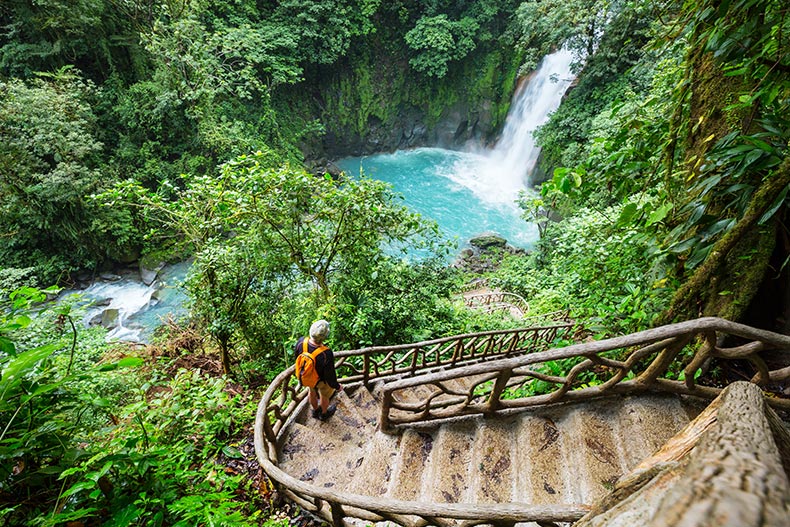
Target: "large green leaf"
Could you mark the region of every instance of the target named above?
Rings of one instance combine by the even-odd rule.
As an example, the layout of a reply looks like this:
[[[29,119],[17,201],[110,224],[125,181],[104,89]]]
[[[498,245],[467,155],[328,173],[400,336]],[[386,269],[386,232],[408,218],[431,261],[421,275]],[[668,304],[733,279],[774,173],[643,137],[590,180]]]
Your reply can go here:
[[[12,358],[6,365],[2,372],[2,378],[0,378],[0,399],[4,399],[11,391],[14,385],[18,384],[24,375],[30,371],[41,361],[51,355],[54,351],[58,349],[58,345],[54,344],[51,344],[23,352]]]
[[[761,216],[758,223],[763,224],[771,218],[783,204],[787,196],[788,190],[790,187],[785,187],[779,194],[776,199],[766,212]]]
[[[666,217],[673,207],[673,203],[665,203],[658,208],[653,211],[649,216],[646,222],[646,226],[650,226],[661,221],[666,218]]]

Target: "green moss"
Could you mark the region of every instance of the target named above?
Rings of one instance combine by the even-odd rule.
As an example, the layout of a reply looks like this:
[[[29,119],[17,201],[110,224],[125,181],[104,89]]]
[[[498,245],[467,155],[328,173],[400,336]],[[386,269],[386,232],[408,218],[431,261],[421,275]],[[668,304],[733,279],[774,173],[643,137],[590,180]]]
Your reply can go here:
[[[708,299],[703,312],[707,316],[716,316],[731,320],[739,320],[751,302],[758,290],[764,278],[769,266],[770,258],[775,246],[776,237],[774,228],[764,227],[749,232],[731,252],[725,262],[724,269],[711,280],[710,287],[707,293]]]
[[[314,78],[320,78],[320,84],[310,88],[311,80],[282,94],[283,99],[300,100],[294,104],[307,115],[311,107],[314,115],[319,115],[326,129],[341,137],[365,137],[369,132],[371,122],[375,121],[384,129],[395,126],[404,113],[414,113],[422,116],[423,122],[429,129],[435,127],[462,103],[468,110],[467,120],[473,122],[484,111],[493,131],[504,123],[515,86],[520,57],[511,49],[479,49],[462,62],[454,63],[446,76],[440,79],[430,78],[411,69],[405,56],[400,57],[386,44],[385,35],[371,36],[369,45],[356,47],[343,65],[334,65],[331,70],[321,70]]]

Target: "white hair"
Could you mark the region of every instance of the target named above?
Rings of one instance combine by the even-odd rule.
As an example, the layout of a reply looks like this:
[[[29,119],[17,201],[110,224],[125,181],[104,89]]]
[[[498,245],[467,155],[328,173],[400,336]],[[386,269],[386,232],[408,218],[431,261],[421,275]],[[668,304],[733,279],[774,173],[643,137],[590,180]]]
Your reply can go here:
[[[322,343],[328,336],[330,331],[330,327],[329,323],[325,320],[318,320],[311,325],[309,332],[310,337],[317,343]]]

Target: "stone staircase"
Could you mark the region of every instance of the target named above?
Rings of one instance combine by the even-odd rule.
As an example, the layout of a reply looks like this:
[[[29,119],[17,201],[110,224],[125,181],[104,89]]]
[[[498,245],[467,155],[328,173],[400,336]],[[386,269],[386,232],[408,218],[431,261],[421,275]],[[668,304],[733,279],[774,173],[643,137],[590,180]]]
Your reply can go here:
[[[790,412],[790,398],[764,396],[760,387],[790,380],[790,367],[770,370],[760,352],[790,350],[790,337],[708,316],[605,340],[548,348],[572,323],[443,337],[423,342],[336,352],[338,376],[349,391],[336,395],[337,413],[325,423],[310,416],[306,394],[293,379],[293,366],[283,371],[270,384],[259,402],[254,429],[256,458],[278,489],[298,506],[339,527],[377,524],[381,522],[408,527],[472,527],[483,524],[498,527],[555,526],[616,527],[682,525],[698,527],[710,525],[790,527],[790,435],[775,410]],[[751,382],[734,383],[725,388],[698,383],[697,376],[710,359],[748,361],[757,372]],[[699,343],[692,358],[681,355],[691,341]],[[555,373],[559,364],[570,368],[564,373]]]
[[[670,395],[615,396],[579,403],[541,407],[514,415],[489,418],[479,416],[440,425],[406,428],[392,436],[378,431],[380,403],[376,388],[372,392],[360,385],[353,393],[340,392],[334,399],[338,411],[326,422],[312,418],[305,403],[285,427],[277,445],[278,465],[284,472],[303,482],[340,493],[425,503],[525,503],[537,505],[570,504],[588,506],[609,492],[616,481],[663,445],[705,407],[698,400]],[[409,393],[400,393],[400,401],[409,403]]]

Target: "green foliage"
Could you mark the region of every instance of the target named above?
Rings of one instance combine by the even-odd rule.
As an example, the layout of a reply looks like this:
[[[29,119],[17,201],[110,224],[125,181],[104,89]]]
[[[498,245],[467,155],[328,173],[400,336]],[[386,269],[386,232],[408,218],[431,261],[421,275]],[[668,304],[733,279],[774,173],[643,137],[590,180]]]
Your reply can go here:
[[[544,170],[550,173],[556,167],[573,167],[581,164],[586,160],[589,150],[601,133],[608,134],[640,132],[637,122],[633,127],[623,126],[617,122],[604,122],[602,114],[609,113],[611,117],[629,110],[625,105],[641,104],[655,71],[660,75],[669,76],[673,70],[672,58],[679,55],[673,50],[661,68],[656,68],[656,62],[663,59],[643,49],[651,35],[647,9],[639,4],[626,6],[614,15],[596,45],[594,54],[588,56],[576,87],[570,91],[560,107],[538,131],[535,136],[542,147]],[[661,85],[663,92],[656,90],[655,94],[668,100],[674,86]],[[664,67],[671,69],[663,75]],[[618,178],[625,181],[629,178]]]
[[[137,393],[132,402],[117,410],[118,424],[93,439],[94,455],[60,475],[64,488],[60,499],[70,497],[68,505],[44,525],[76,518],[99,518],[106,524],[173,525],[216,524],[239,526],[258,525],[262,511],[256,502],[240,503],[233,498],[247,485],[244,476],[228,474],[216,467],[214,461],[221,452],[237,455],[228,443],[231,437],[252,418],[253,407],[250,400],[243,401],[228,394],[225,380],[207,378],[196,372],[181,370],[171,379],[158,379],[156,373]]]
[[[529,71],[534,69],[542,57],[559,47],[565,47],[575,52],[576,56],[591,58],[584,66],[584,76],[594,85],[601,85],[601,70],[608,70],[606,77],[623,73],[622,61],[634,60],[640,37],[638,33],[644,23],[644,13],[638,14],[640,10],[645,11],[641,2],[633,3],[618,1],[612,2],[596,0],[550,1],[526,0],[519,5],[516,14],[519,47],[524,50],[524,62],[521,70]]]
[[[446,75],[448,68],[448,62],[461,59],[475,48],[474,35],[479,28],[478,24],[471,18],[465,18],[458,21],[450,21],[445,14],[432,17],[423,17],[417,22],[416,26],[405,35],[406,42],[412,51],[416,53],[408,62],[415,70],[431,76],[440,78]]]
[[[352,274],[340,281],[337,294],[337,311],[334,317],[338,330],[333,332],[334,339],[344,347],[355,348],[369,346],[417,342],[449,333],[458,328],[459,317],[450,299],[451,294],[457,289],[459,278],[456,272],[440,259],[429,259],[414,263],[382,258],[368,275]]]
[[[505,260],[501,268],[491,277],[492,284],[506,290],[515,292],[528,299],[531,313],[538,314],[570,309],[571,316],[591,329],[604,334],[618,334],[631,332],[647,328],[666,302],[670,290],[662,268],[645,256],[649,248],[649,238],[630,223],[617,224],[625,206],[615,206],[599,210],[583,209],[557,223],[550,223],[535,253],[527,257],[512,257]],[[647,209],[647,200],[639,204]]]
[[[135,240],[128,214],[122,209],[98,209],[86,197],[112,181],[99,169],[102,157],[102,145],[95,137],[95,117],[88,103],[93,91],[92,85],[67,69],[57,74],[43,77],[29,84],[16,80],[0,83],[0,257],[6,266],[37,267],[39,276],[45,280],[55,280],[62,273],[95,265],[104,259],[121,256]]]
[[[347,53],[353,37],[367,34],[375,31],[375,27],[371,19],[379,7],[381,0],[333,0],[325,1],[303,0],[289,0],[279,3],[274,18],[286,32],[296,37],[299,60],[306,63],[331,64]]]
[[[96,390],[84,390],[88,386],[96,386],[104,375],[94,361],[87,359],[90,350],[86,346],[96,346],[97,340],[77,344],[77,332],[69,304],[56,305],[52,310],[33,307],[46,299],[54,290],[39,290],[26,286],[11,293],[0,307],[0,420],[4,423],[0,433],[0,509],[6,521],[12,524],[32,524],[27,521],[38,513],[37,508],[55,498],[60,487],[57,481],[57,475],[86,454],[79,443],[80,433],[93,422],[95,415],[106,415],[107,400]],[[102,336],[100,349],[104,347]]]
[[[373,286],[378,267],[386,258],[383,248],[424,244],[430,248],[437,236],[436,226],[423,220],[398,202],[389,185],[367,178],[335,180],[328,175],[318,177],[280,162],[276,155],[261,152],[243,157],[222,166],[220,179],[206,176],[185,177],[186,188],[182,191],[171,187],[178,199],[172,202],[129,181],[101,197],[108,206],[123,202],[140,208],[171,232],[176,231],[196,252],[196,261],[188,282],[194,301],[192,311],[219,344],[226,372],[230,369],[229,351],[237,347],[270,355],[276,367],[281,365],[279,351],[288,337],[300,334],[311,321],[301,318],[334,311],[342,281],[363,289]],[[294,315],[298,306],[301,316]]]
[[[73,318],[78,315],[67,301],[43,310],[38,306],[52,291],[23,288],[13,292],[0,311],[0,420],[0,517],[6,525],[54,526],[73,521],[100,522],[104,525],[179,525],[212,524],[243,526],[264,524],[266,504],[255,500],[246,477],[221,470],[216,463],[219,456],[234,457],[242,456],[233,440],[253,418],[255,399],[230,394],[225,380],[183,370],[167,375],[168,365],[149,364],[145,372],[135,369],[145,362],[141,358],[127,356],[107,362],[103,331],[77,334]]]
[[[697,147],[687,159],[689,167],[676,175],[686,178],[687,192],[678,209],[677,224],[665,239],[663,248],[671,255],[683,255],[682,262],[685,269],[693,269],[705,260],[717,239],[729,231],[744,214],[757,188],[775,175],[781,163],[788,155],[787,143],[790,138],[790,101],[787,97],[790,87],[786,72],[790,66],[790,61],[780,50],[787,46],[787,33],[790,28],[784,9],[776,2],[758,2],[744,0],[719,6],[704,1],[702,5],[684,5],[681,17],[693,30],[692,45],[711,53],[724,76],[732,78],[728,85],[732,90],[730,103],[720,111],[727,114],[725,130],[715,129],[713,133],[696,141]],[[786,205],[787,187],[776,196],[758,223],[765,223]],[[699,135],[709,120],[715,120],[715,112],[705,107],[689,132]],[[682,106],[686,101],[679,98],[675,103]]]
[[[126,16],[136,9],[118,10],[119,3],[105,0],[39,0],[34,2],[27,0],[7,0],[0,5],[0,27],[4,28],[0,36],[0,72],[6,75],[28,77],[37,71],[50,71],[72,64],[89,65],[90,73],[93,78],[103,77],[113,68],[134,66],[127,61],[134,52],[133,16]],[[124,2],[123,7],[133,2]]]

